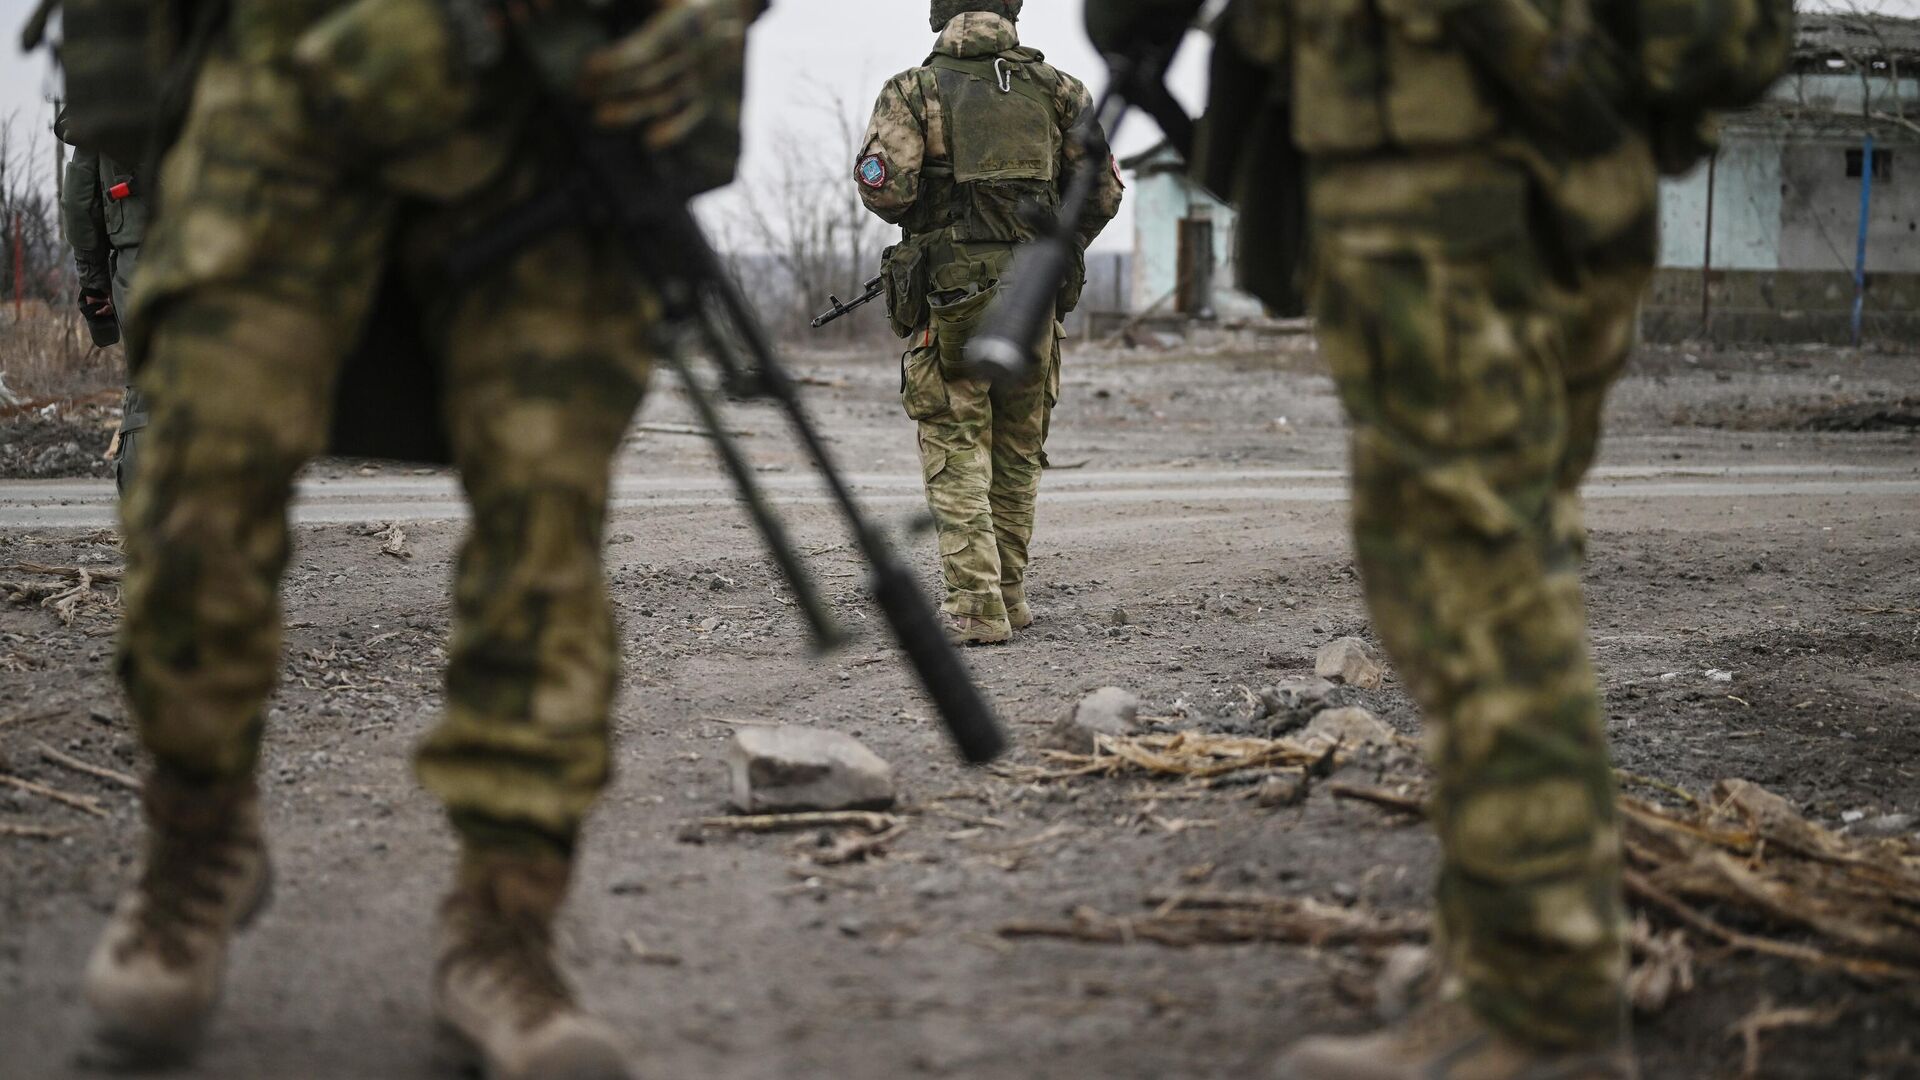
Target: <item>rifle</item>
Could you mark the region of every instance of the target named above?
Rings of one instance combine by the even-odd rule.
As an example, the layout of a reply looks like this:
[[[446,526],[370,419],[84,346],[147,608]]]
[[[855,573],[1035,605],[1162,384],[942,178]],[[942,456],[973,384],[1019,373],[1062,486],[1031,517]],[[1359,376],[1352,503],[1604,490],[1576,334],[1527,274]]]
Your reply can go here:
[[[849,302],[843,302],[834,294],[829,293],[830,309],[814,318],[810,324],[812,328],[818,329],[837,319],[882,296],[884,292],[884,275],[876,275],[864,284],[864,293]]]
[[[1190,155],[1194,137],[1193,123],[1166,89],[1162,79],[1177,46],[1150,57],[1108,57],[1110,79],[1090,114],[1070,133],[1082,151],[1081,161],[1064,190],[1057,214],[1051,219],[1042,218],[1036,236],[1018,248],[1007,293],[993,306],[982,329],[969,341],[964,354],[970,368],[1003,385],[1025,381],[1040,361],[1034,347],[1057,316],[1057,296],[1071,270],[1078,243],[1078,225],[1091,199],[1101,171],[1109,167],[1107,146],[1131,107],[1139,106],[1160,124],[1170,143],[1184,158]],[[1134,80],[1141,72],[1153,75],[1137,86]]]
[[[713,392],[692,376],[681,338],[696,337],[732,394],[772,399],[784,412],[791,430],[812,460],[872,571],[873,596],[966,762],[989,762],[1006,746],[997,721],[906,566],[859,508],[765,331],[688,207],[686,193],[674,191],[669,172],[642,146],[638,132],[602,129],[589,121],[573,94],[581,59],[620,30],[603,19],[623,5],[489,3],[509,47],[534,75],[551,111],[551,132],[570,159],[553,172],[562,180],[481,229],[455,252],[450,271],[463,277],[492,266],[556,229],[583,226],[618,238],[627,257],[658,294],[665,311],[653,343],[682,381],[701,422],[823,650],[845,640],[745,459],[722,423]]]

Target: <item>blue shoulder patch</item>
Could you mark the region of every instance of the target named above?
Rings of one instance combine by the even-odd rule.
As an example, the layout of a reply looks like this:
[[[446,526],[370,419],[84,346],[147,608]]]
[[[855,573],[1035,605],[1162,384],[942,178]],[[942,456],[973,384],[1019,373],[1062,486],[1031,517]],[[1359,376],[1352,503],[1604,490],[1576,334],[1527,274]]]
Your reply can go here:
[[[875,153],[861,159],[857,165],[857,177],[862,184],[870,188],[879,189],[887,183],[888,171],[884,159]]]

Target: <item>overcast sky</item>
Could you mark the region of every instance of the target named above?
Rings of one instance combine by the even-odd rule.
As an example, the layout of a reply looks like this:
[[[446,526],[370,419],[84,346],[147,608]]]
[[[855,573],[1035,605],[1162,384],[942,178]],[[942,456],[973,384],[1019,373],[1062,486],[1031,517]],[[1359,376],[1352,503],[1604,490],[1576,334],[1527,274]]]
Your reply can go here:
[[[752,35],[746,120],[748,149],[741,173],[749,186],[778,172],[780,151],[796,142],[827,148],[840,143],[839,124],[822,105],[837,98],[858,114],[860,127],[884,79],[921,61],[931,43],[926,4],[920,0],[774,0],[770,11]],[[16,118],[16,125],[50,122],[50,111],[44,103],[53,88],[43,54],[22,60],[15,51],[18,29],[34,5],[32,0],[0,0],[0,116]],[[1028,0],[1021,23],[1023,42],[1043,50],[1054,64],[1086,81],[1098,93],[1105,70],[1083,36],[1080,0]],[[1198,112],[1205,69],[1204,44],[1196,35],[1177,64],[1172,83],[1191,111]],[[1158,137],[1149,121],[1134,119],[1114,142],[1122,156],[1150,145]],[[1920,16],[1920,0],[1866,0],[1865,6],[1890,14]],[[1101,247],[1130,245],[1130,217],[1123,213],[1102,238]],[[51,186],[50,152],[39,157]],[[726,198],[714,210],[727,211]]]

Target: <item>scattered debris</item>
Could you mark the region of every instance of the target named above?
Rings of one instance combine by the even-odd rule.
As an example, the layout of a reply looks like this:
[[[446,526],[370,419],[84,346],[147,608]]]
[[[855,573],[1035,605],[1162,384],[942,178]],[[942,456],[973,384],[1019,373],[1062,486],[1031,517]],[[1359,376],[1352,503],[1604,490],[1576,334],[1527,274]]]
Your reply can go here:
[[[407,548],[407,533],[398,522],[387,524],[385,528],[373,534],[378,539],[383,541],[379,553],[404,560],[411,559],[414,554]]]
[[[681,831],[681,840],[698,842],[706,831],[758,833],[768,833],[842,827],[862,829],[870,833],[884,833],[899,825],[900,819],[892,814],[862,811],[839,811],[835,812],[808,812],[706,817],[687,824]]]
[[[1912,836],[1920,824],[1920,818],[1911,813],[1889,813],[1863,820],[1848,830],[1848,835],[1869,838],[1891,839]]]
[[[1325,787],[1329,794],[1337,798],[1367,802],[1417,817],[1425,817],[1427,813],[1426,798],[1383,789],[1340,783],[1330,783]]]
[[[58,839],[69,834],[73,830],[10,822],[0,822],[0,837],[46,840]]]
[[[1085,695],[1068,714],[1059,719],[1049,735],[1046,745],[1054,749],[1080,754],[1094,754],[1096,738],[1100,736],[1122,737],[1131,735],[1136,731],[1139,701],[1136,695],[1120,687],[1106,686]]]
[[[1626,983],[1627,998],[1637,1013],[1650,1015],[1662,1011],[1675,996],[1694,989],[1694,952],[1683,929],[1674,929],[1663,934],[1654,930],[1645,913],[1639,913],[1632,924],[1629,938],[1631,951],[1637,962],[1630,969]]]
[[[1431,948],[1422,945],[1404,944],[1388,949],[1372,987],[1376,1014],[1383,1023],[1391,1023],[1410,1013],[1425,998],[1435,982],[1438,970]]]
[[[683,963],[683,958],[676,954],[661,952],[648,949],[644,944],[635,931],[629,930],[622,935],[622,942],[634,958],[644,964],[678,967]]]
[[[830,866],[862,861],[884,853],[888,846],[906,832],[908,827],[904,821],[882,832],[865,835],[844,835],[823,846],[820,850],[809,852],[808,857],[817,864]]]
[[[1363,689],[1375,689],[1383,682],[1384,671],[1372,657],[1363,642],[1353,637],[1342,637],[1323,647],[1316,656],[1315,672],[1317,676]]]
[[[732,805],[749,813],[886,809],[897,800],[892,767],[853,737],[842,732],[792,726],[743,729],[736,733],[728,748]]]
[[[1764,999],[1756,1009],[1729,1027],[1727,1036],[1741,1038],[1744,1049],[1741,1080],[1757,1080],[1761,1076],[1762,1054],[1761,1036],[1766,1032],[1793,1027],[1830,1027],[1845,1015],[1849,1008],[1843,1005],[1823,1009],[1805,1008],[1775,1008],[1770,1001]]]
[[[72,584],[56,584],[0,580],[0,597],[17,604],[38,603],[40,607],[53,611],[63,624],[70,627],[82,611],[89,607],[110,610],[118,606],[118,595],[94,591],[94,585],[117,582],[122,578],[118,569],[51,566],[29,563],[0,566],[0,573],[20,573],[57,578]]]
[[[1305,800],[1312,788],[1308,771],[1304,769],[1278,772],[1266,777],[1256,789],[1254,797],[1256,805],[1268,809],[1274,809],[1294,806]]]
[[[1087,906],[1075,908],[1067,921],[1016,921],[1002,925],[998,932],[1004,937],[1053,937],[1107,944],[1146,942],[1175,947],[1260,941],[1319,946],[1343,945],[1388,946],[1426,939],[1430,924],[1426,914],[1394,915],[1325,903],[1310,898],[1238,893],[1195,892],[1148,896],[1149,913],[1132,916],[1111,915]]]
[[[1186,731],[1168,734],[1153,733],[1135,736],[1095,736],[1095,749],[1090,755],[1051,750],[1042,753],[1065,768],[1050,769],[1005,765],[991,767],[1001,775],[1027,782],[1042,782],[1097,775],[1112,776],[1139,771],[1150,775],[1207,780],[1246,770],[1269,770],[1279,767],[1306,768],[1320,776],[1331,769],[1335,747],[1312,747],[1293,740],[1257,738]]]

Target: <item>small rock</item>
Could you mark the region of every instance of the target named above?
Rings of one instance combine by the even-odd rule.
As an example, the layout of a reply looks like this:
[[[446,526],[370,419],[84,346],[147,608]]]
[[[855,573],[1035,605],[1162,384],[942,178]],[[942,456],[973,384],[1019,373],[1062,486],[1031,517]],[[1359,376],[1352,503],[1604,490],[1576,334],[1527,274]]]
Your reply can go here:
[[[1389,951],[1374,984],[1378,1018],[1384,1023],[1392,1023],[1407,1015],[1420,1000],[1431,979],[1434,969],[1432,953],[1426,946],[1400,945]]]
[[[637,878],[623,878],[614,882],[608,889],[614,895],[631,896],[644,895],[648,890],[648,885],[645,880]]]
[[[896,801],[895,783],[891,766],[853,737],[840,732],[789,726],[745,729],[736,734],[728,749],[732,804],[741,811],[751,813],[888,808]]]
[[[1259,691],[1260,704],[1254,719],[1274,721],[1272,734],[1283,734],[1306,724],[1314,714],[1327,707],[1329,698],[1337,689],[1335,684],[1323,678],[1291,679]]]
[[[1266,810],[1293,806],[1301,802],[1309,793],[1309,783],[1305,772],[1272,775],[1263,780],[1255,792],[1255,804]]]
[[[1375,662],[1360,639],[1345,637],[1336,640],[1323,647],[1316,656],[1315,673],[1319,677],[1345,683],[1363,689],[1371,689],[1380,686],[1384,674],[1382,668]]]
[[[1709,669],[1704,672],[1706,678],[1710,681],[1720,683],[1731,683],[1733,680],[1733,673],[1722,669]]]
[[[1131,621],[1130,614],[1124,607],[1115,607],[1110,614],[1109,621],[1111,625],[1117,627],[1129,625]]]
[[[1914,832],[1920,819],[1910,813],[1889,813],[1861,821],[1848,831],[1852,835],[1873,838],[1898,838]]]
[[[1841,818],[1842,822],[1849,825],[1857,823],[1865,819],[1866,815],[1864,811],[1860,810],[1849,810],[1841,813]]]
[[[1122,688],[1109,686],[1100,688],[1082,698],[1070,713],[1057,721],[1047,741],[1049,747],[1079,754],[1090,754],[1094,751],[1096,735],[1123,736],[1134,733],[1140,701],[1136,695]]]
[[[1358,706],[1322,711],[1306,726],[1305,737],[1338,742],[1348,747],[1391,745],[1395,740],[1394,731],[1367,710]]]

